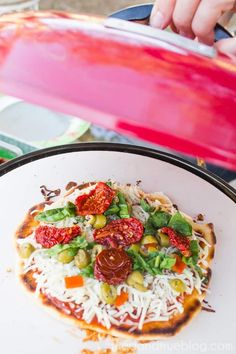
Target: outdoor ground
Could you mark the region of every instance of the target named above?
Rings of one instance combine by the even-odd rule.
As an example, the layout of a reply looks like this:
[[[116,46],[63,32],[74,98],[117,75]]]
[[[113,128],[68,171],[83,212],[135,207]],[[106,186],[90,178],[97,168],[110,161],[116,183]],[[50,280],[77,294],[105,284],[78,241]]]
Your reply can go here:
[[[149,3],[152,1],[144,0],[88,0],[41,0],[40,5],[41,9],[54,9],[67,11],[72,12],[76,12],[106,15],[116,10],[129,6],[141,3]]]
[[[40,0],[40,8],[43,10],[53,9],[79,13],[86,13],[102,15],[107,15],[112,12],[125,7],[143,3],[150,3],[155,1],[153,0]],[[236,33],[236,15],[232,18],[229,24],[228,29]],[[224,20],[220,23],[224,24]]]
[[[86,13],[102,15],[107,15],[119,9],[125,8],[125,7],[143,3],[150,3],[155,1],[153,0],[40,0],[40,9],[45,10],[51,9],[60,10],[71,12],[82,13]],[[228,29],[236,34],[236,13],[228,25]],[[220,22],[224,25],[224,19]]]

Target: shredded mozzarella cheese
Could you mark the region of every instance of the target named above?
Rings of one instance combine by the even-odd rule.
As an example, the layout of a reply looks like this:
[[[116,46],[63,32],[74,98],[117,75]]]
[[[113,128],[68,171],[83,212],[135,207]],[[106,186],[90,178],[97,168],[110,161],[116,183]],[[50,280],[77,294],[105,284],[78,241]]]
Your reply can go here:
[[[149,274],[145,276],[145,284],[149,284],[149,290],[146,292],[141,292],[125,284],[121,284],[117,288],[118,295],[123,291],[127,292],[129,296],[129,300],[119,308],[114,307],[103,303],[100,297],[100,283],[95,279],[85,278],[83,287],[72,289],[65,289],[64,278],[70,276],[77,275],[79,271],[73,261],[68,264],[59,263],[55,258],[48,256],[44,250],[40,249],[34,252],[26,263],[24,271],[26,273],[31,270],[35,271],[34,276],[37,283],[36,296],[41,292],[45,294],[54,297],[60,301],[74,303],[83,313],[82,317],[87,323],[91,323],[95,316],[102,325],[109,329],[112,325],[127,324],[126,316],[129,316],[129,325],[142,330],[143,324],[155,321],[168,321],[174,314],[183,312],[183,306],[178,300],[179,293],[175,292],[169,284],[169,280],[178,278],[184,282],[187,294],[191,294],[194,288],[201,294],[204,287],[198,273],[186,268],[183,274],[174,274],[171,272],[154,277]]]
[[[62,302],[69,304],[71,309],[86,322],[91,323],[96,316],[99,323],[109,329],[113,325],[119,326],[123,324],[130,326],[130,333],[136,329],[141,330],[144,324],[155,321],[168,321],[173,315],[184,312],[183,306],[179,298],[179,293],[173,290],[170,284],[170,279],[180,279],[185,285],[185,290],[186,294],[191,294],[195,288],[199,294],[206,290],[206,286],[204,282],[196,271],[187,267],[182,274],[175,273],[166,270],[163,274],[154,277],[147,273],[144,278],[144,286],[148,287],[148,291],[141,292],[130,286],[124,283],[117,286],[117,294],[120,295],[122,291],[128,292],[128,300],[122,306],[117,307],[106,304],[100,299],[100,282],[92,278],[84,278],[84,286],[72,289],[66,289],[64,278],[70,276],[77,275],[80,271],[73,261],[68,264],[63,264],[57,261],[57,257],[50,257],[35,239],[34,231],[31,235],[23,239],[17,240],[20,245],[26,242],[32,244],[36,249],[27,260],[24,261],[24,274],[32,270],[37,284],[36,291],[36,297],[41,293],[53,297]],[[169,198],[162,193],[146,194],[137,186],[120,186],[113,183],[113,187],[120,190],[125,194],[128,201],[132,206],[132,216],[138,218],[141,222],[145,223],[149,216],[139,205],[142,198],[146,198],[151,205],[157,207],[164,205],[172,213],[176,212]],[[93,241],[93,230],[91,225],[87,221],[79,222],[73,217],[56,222],[52,225],[59,228],[73,226],[76,222],[85,234],[88,241]],[[45,210],[62,207],[64,207],[68,201],[74,202],[78,196],[89,192],[95,187],[94,185],[82,190],[75,189],[74,192],[59,199],[53,203],[45,206]],[[206,240],[193,232],[192,239],[196,239],[202,242],[205,246],[200,246],[199,260],[199,264],[208,265],[206,261],[210,246]],[[175,246],[161,249],[166,255],[176,252]],[[66,313],[71,313],[65,305],[63,309]]]

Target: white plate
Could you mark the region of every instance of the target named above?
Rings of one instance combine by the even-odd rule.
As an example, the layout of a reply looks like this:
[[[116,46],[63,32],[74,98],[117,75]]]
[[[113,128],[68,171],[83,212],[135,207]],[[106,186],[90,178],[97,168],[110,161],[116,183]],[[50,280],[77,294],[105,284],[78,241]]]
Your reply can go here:
[[[134,183],[141,178],[143,190],[151,191],[163,191],[184,211],[193,216],[201,212],[207,216],[206,220],[214,223],[217,239],[217,244],[215,258],[213,264],[213,274],[211,284],[211,292],[206,299],[216,311],[215,313],[201,312],[178,336],[166,340],[139,346],[139,353],[155,353],[159,351],[163,353],[200,353],[204,351],[217,353],[224,352],[235,352],[236,348],[235,323],[236,307],[235,295],[236,291],[235,279],[236,259],[235,255],[236,245],[236,208],[235,204],[236,196],[235,191],[219,180],[198,169],[177,159],[147,149],[108,144],[82,144],[56,148],[41,152],[36,152],[15,161],[0,168],[1,177],[0,182],[1,210],[0,214],[1,236],[0,258],[1,270],[0,278],[1,290],[0,339],[4,354],[39,354],[43,353],[70,354],[79,354],[82,348],[95,347],[110,347],[110,342],[92,344],[88,343],[82,343],[78,329],[67,325],[50,316],[21,290],[15,278],[15,263],[16,255],[13,243],[14,232],[29,207],[42,200],[39,187],[43,184],[50,188],[63,188],[70,181],[106,180],[111,178],[123,183]],[[12,273],[5,272],[9,267],[13,269]]]
[[[30,144],[38,148],[48,147],[70,143],[76,140],[86,132],[90,125],[90,123],[75,117],[66,115],[35,105],[31,104],[9,96],[2,96],[0,99],[0,131],[12,137],[14,137]]]

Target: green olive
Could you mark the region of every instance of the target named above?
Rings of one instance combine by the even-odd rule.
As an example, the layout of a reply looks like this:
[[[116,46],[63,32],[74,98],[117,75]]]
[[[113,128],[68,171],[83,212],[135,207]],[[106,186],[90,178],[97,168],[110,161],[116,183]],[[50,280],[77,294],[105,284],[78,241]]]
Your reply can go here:
[[[141,243],[140,253],[144,256],[146,257],[147,256],[154,252],[157,252],[159,249],[158,241],[157,241],[156,237],[155,237],[151,235],[147,235],[142,238]]]
[[[29,243],[25,243],[20,246],[20,248],[19,253],[21,258],[25,258],[25,259],[30,257],[30,256],[35,250],[35,248]]]
[[[158,251],[159,249],[158,245],[156,246],[155,246],[151,244],[150,245],[149,247],[148,244],[146,245],[142,245],[140,249],[140,254],[145,257],[149,256],[152,253],[154,253]]]
[[[58,254],[57,259],[58,261],[64,264],[69,263],[74,259],[74,255],[75,255],[74,251],[68,248],[69,249],[67,249],[63,251]]]
[[[127,281],[127,284],[131,286],[137,283],[142,284],[143,284],[144,280],[143,274],[141,272],[137,271],[133,271],[128,277],[126,283]]]
[[[132,244],[129,248],[129,249],[127,250],[132,251],[136,253],[138,253],[140,251],[140,247],[141,247],[139,243],[135,243],[137,244]]]
[[[176,278],[174,279],[169,280],[169,283],[172,289],[177,292],[179,293],[183,293],[186,289],[184,282],[181,280]]]
[[[147,291],[147,288],[143,285],[144,281],[144,278],[142,273],[138,271],[133,271],[128,277],[126,281],[129,286],[133,287],[138,290],[143,292]]]
[[[98,244],[94,245],[94,246],[91,253],[91,257],[92,261],[95,261],[96,258],[99,253],[104,249],[102,245]]]
[[[136,288],[138,291],[142,292],[146,292],[148,290],[144,285],[136,283],[135,286],[132,287]]]
[[[100,294],[102,301],[103,301],[108,304],[113,305],[115,303],[117,296],[117,292],[116,287],[113,286],[106,283],[102,283],[100,286]]]
[[[98,214],[97,216],[96,214],[95,221],[93,224],[93,226],[96,230],[97,229],[103,228],[106,224],[106,216],[102,214]]]
[[[91,259],[90,254],[86,251],[82,249],[79,249],[77,255],[75,257],[75,265],[80,269],[82,269],[86,267],[90,264]]]
[[[169,237],[169,236],[161,232],[158,233],[160,240],[160,245],[163,247],[168,247],[170,246]]]
[[[143,237],[141,241],[141,245],[140,252],[143,256],[147,256],[154,252],[157,252],[160,248],[157,240],[156,237],[155,237],[151,235],[147,235]]]
[[[149,255],[148,250],[145,246],[141,246],[139,251],[142,256],[147,257]]]
[[[158,242],[156,238],[157,237],[155,237],[151,235],[147,235],[143,237],[141,241],[142,246],[143,245],[150,244],[157,244]]]
[[[95,215],[89,215],[88,218],[88,222],[87,220],[88,224],[93,225],[94,224],[96,219]]]

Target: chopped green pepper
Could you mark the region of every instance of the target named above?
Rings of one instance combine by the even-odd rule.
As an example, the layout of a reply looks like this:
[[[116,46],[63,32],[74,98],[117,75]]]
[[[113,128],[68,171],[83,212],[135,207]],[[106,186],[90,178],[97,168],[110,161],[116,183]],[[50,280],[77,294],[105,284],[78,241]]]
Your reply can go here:
[[[119,207],[119,216],[122,218],[129,218],[130,216],[129,212],[129,208],[124,196],[121,192],[118,192],[117,194],[119,201],[118,205]]]

